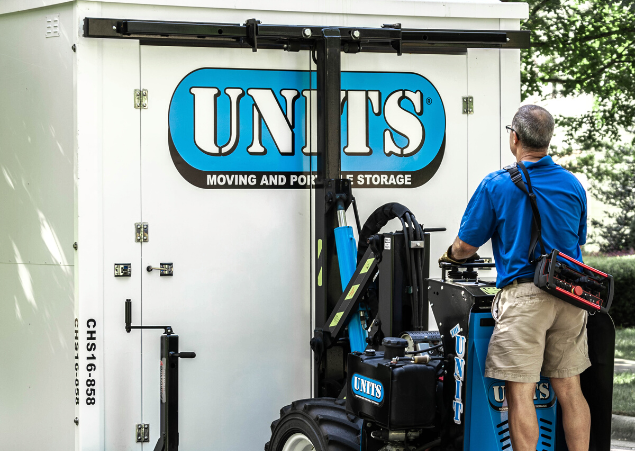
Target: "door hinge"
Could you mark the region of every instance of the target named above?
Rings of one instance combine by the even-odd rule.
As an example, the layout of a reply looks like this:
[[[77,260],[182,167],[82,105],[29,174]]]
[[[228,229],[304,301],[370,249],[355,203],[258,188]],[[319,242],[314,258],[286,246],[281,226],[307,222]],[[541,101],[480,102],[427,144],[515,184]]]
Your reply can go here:
[[[465,114],[473,114],[474,112],[473,101],[473,97],[471,96],[465,96],[467,97],[462,97],[462,113]]]
[[[137,424],[136,427],[135,431],[136,435],[136,442],[138,443],[149,442],[149,424]]]
[[[134,105],[135,109],[147,109],[148,107],[148,90],[144,89],[135,89],[134,92]]]
[[[148,223],[144,222],[140,223],[135,223],[135,242],[139,243],[142,242],[147,242],[149,241],[148,230]]]

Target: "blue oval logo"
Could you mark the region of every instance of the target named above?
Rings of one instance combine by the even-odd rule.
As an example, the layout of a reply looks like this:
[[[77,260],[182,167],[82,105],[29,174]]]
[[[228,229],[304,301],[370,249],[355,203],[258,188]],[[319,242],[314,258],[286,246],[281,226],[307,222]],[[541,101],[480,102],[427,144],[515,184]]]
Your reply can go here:
[[[358,374],[354,374],[351,380],[352,388],[354,394],[364,399],[378,404],[382,402],[384,398],[384,388],[381,382],[374,380]]]
[[[536,383],[534,395],[534,404],[536,408],[548,408],[554,405],[556,399],[555,394],[551,386],[549,378],[541,377],[540,381]],[[505,381],[494,379],[490,384],[488,390],[488,398],[490,406],[495,410],[500,411],[504,411],[508,410],[506,399],[506,390]]]
[[[317,116],[316,73],[306,71],[234,69],[202,68],[189,73],[175,89],[169,108],[169,148],[176,167],[186,180],[200,188],[308,188],[315,180],[317,141]],[[342,72],[341,116],[342,176],[351,180],[354,187],[417,187],[428,181],[438,169],[444,152],[446,119],[442,100],[435,87],[424,77],[415,73]]]

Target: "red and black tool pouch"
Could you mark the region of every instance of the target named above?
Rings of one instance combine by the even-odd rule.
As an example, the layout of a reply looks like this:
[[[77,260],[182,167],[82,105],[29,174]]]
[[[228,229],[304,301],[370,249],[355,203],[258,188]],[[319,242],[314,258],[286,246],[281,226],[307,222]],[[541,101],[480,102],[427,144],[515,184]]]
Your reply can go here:
[[[550,253],[546,253],[541,233],[541,220],[535,196],[533,192],[529,175],[523,163],[519,161],[518,165],[512,165],[505,167],[515,185],[529,196],[533,215],[532,232],[528,258],[530,262],[536,265],[534,280],[536,286],[560,299],[591,312],[609,312],[613,297],[613,277],[603,272],[584,264],[565,254],[553,249]],[[540,245],[541,255],[538,259],[534,259],[535,250],[538,243]],[[518,167],[523,171],[527,183],[526,187]]]

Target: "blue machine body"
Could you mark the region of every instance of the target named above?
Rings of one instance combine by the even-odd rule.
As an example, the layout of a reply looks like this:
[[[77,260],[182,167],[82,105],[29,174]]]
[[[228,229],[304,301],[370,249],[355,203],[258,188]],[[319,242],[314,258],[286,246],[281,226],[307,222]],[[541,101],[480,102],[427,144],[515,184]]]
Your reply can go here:
[[[334,230],[342,289],[344,291],[356,269],[357,263],[357,248],[352,227],[348,226],[335,228]],[[360,311],[366,310],[364,306],[360,305],[356,313],[351,318],[348,325],[348,333],[351,352],[363,352],[367,345],[366,340],[368,333],[361,325]]]
[[[466,386],[464,451],[480,450],[485,451],[512,451],[511,442],[509,435],[507,404],[505,397],[505,381],[484,377],[485,364],[490,338],[494,329],[494,323],[491,313],[472,313],[470,315],[467,356]],[[534,398],[540,431],[540,436],[537,451],[556,451],[557,401],[553,389],[548,378],[543,378],[537,383]]]

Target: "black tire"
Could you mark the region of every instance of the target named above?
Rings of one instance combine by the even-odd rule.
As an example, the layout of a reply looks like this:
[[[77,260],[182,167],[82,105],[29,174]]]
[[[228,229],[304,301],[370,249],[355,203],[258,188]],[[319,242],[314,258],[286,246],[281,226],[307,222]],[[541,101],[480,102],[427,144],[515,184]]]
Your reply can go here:
[[[298,437],[294,434],[302,434],[308,438],[316,451],[360,451],[360,434],[363,421],[359,418],[345,411],[345,401],[332,398],[316,398],[296,401],[280,410],[280,418],[271,424],[272,435],[270,440],[265,446],[265,451],[282,451],[290,437]]]

